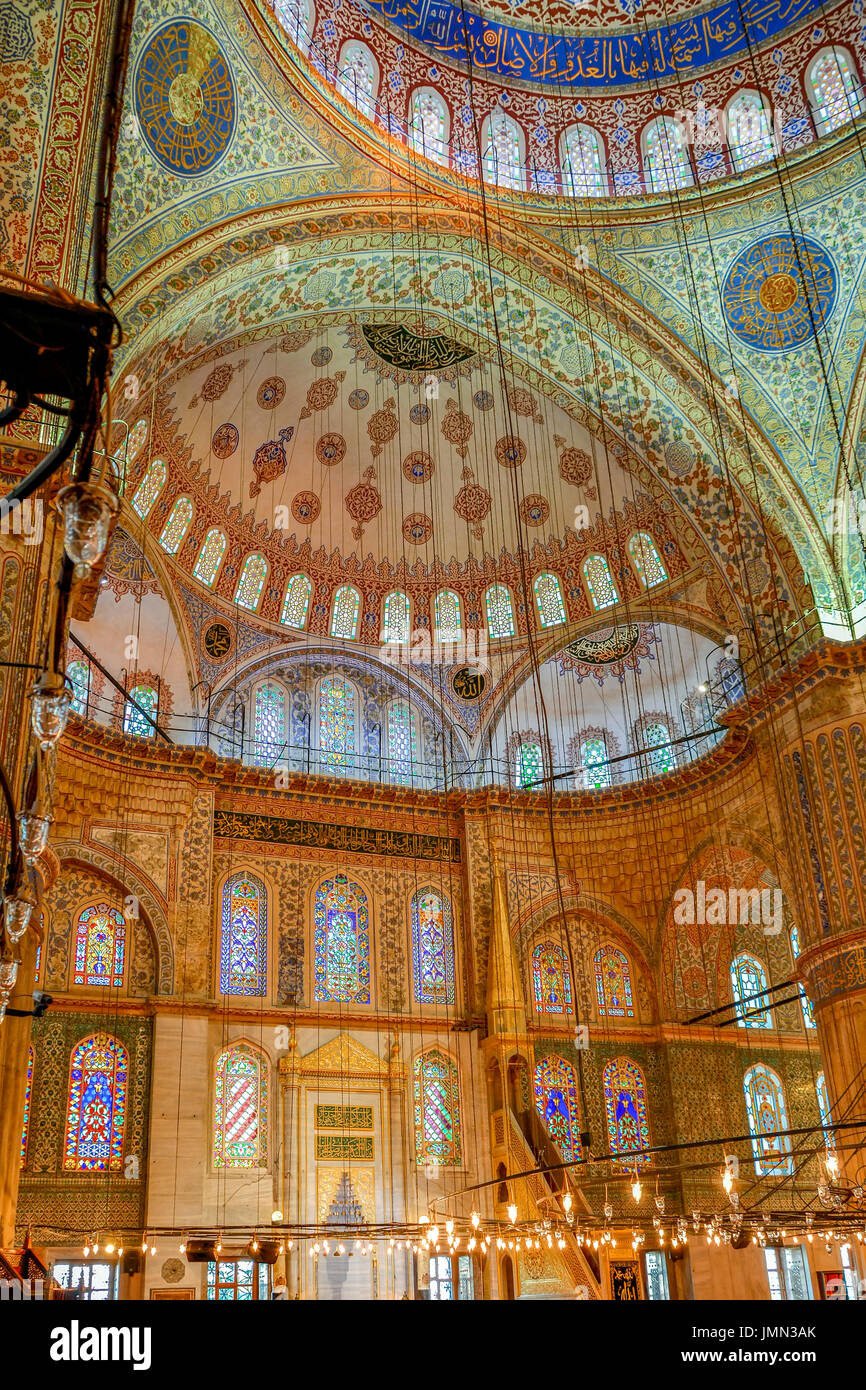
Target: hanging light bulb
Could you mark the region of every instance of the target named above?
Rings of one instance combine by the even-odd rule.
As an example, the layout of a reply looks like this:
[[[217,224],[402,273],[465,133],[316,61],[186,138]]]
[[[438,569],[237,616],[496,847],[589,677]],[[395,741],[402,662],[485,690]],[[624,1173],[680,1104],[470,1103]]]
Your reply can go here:
[[[148,1242],[145,1234],[142,1241],[141,1248],[142,1253],[146,1253],[148,1248]]]
[[[283,1220],[283,1213],[281,1209],[277,1208],[272,1211],[271,1218],[272,1223],[281,1223]]]
[[[470,1237],[468,1241],[467,1248],[470,1252],[475,1250],[476,1246],[476,1241],[474,1237]]]
[[[471,1224],[476,1231],[480,1224],[480,1214],[476,1211],[471,1212],[470,1220]]]
[[[98,1254],[99,1250],[99,1245],[98,1238],[94,1238],[92,1249],[94,1254]]]
[[[834,1152],[829,1152],[826,1158],[826,1168],[829,1176],[833,1179],[838,1178],[839,1168],[838,1155]]]
[[[733,1177],[730,1168],[726,1167],[723,1172],[722,1181],[726,1194],[730,1195],[733,1187]]]
[[[573,1199],[570,1191],[566,1190],[563,1196],[562,1201],[563,1210],[565,1211],[566,1215],[571,1211],[573,1204]]]
[[[115,1243],[113,1239],[109,1237],[105,1244],[105,1251],[108,1255],[114,1254],[116,1247]]]
[[[445,1227],[446,1233],[449,1237],[453,1234],[454,1228],[454,1220],[450,1218],[446,1220]]]
[[[438,1243],[440,1234],[438,1225],[432,1225],[427,1232],[427,1238],[430,1244],[435,1245]]]
[[[88,1258],[90,1253],[90,1245],[86,1243],[83,1249],[83,1254],[84,1258]]]
[[[83,578],[101,558],[106,547],[110,522],[120,507],[117,498],[107,489],[92,483],[73,483],[61,489],[56,498],[56,504],[64,519],[64,547],[69,558],[76,567],[76,575]]]
[[[182,1240],[179,1246],[179,1252],[182,1256],[186,1252],[186,1248],[185,1239]]]
[[[518,1213],[517,1205],[514,1203],[509,1203],[507,1207],[507,1213],[510,1223],[513,1224],[516,1222]]]
[[[631,1189],[635,1202],[639,1202],[642,1194],[642,1189],[637,1169],[636,1167],[634,1173],[634,1178]]]

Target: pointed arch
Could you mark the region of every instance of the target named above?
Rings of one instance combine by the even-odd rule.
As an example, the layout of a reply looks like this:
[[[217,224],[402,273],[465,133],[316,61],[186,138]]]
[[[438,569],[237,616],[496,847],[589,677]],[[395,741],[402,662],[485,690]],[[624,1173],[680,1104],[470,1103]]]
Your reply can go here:
[[[525,136],[521,125],[498,106],[482,123],[481,136],[483,175],[485,181],[492,184],[517,190],[525,188]]]
[[[735,172],[742,172],[770,161],[776,156],[777,149],[772,127],[772,117],[761,94],[756,91],[745,90],[736,94],[728,103],[726,109],[727,140]]]
[[[64,1133],[64,1151],[63,1168],[67,1171],[119,1171],[123,1165],[123,1148],[129,1075],[129,1057],[121,1042],[109,1034],[96,1032],[83,1039],[73,1048],[70,1061]]]
[[[626,1153],[632,1154],[624,1161],[628,1167],[640,1166],[648,1161],[646,1155],[633,1156],[634,1151],[649,1148],[650,1142],[645,1078],[640,1066],[626,1057],[617,1057],[606,1066],[603,1073],[603,1085],[610,1154],[614,1155]]]
[[[416,1161],[417,1165],[462,1166],[462,1141],[458,1073],[456,1061],[436,1047],[417,1055],[413,1068],[414,1094],[414,1120]]]
[[[771,1008],[762,1006],[768,1003],[766,971],[762,962],[749,952],[741,952],[732,959],[730,968],[732,996],[739,1027],[766,1029],[771,1029],[773,1025]]]
[[[450,113],[447,105],[439,93],[431,87],[415,88],[410,101],[410,142],[416,153],[439,164],[447,164],[447,152],[450,133]]]
[[[357,589],[350,585],[343,585],[336,590],[333,598],[332,615],[330,631],[332,637],[354,640],[357,632],[360,610],[361,595]]]
[[[635,1017],[631,976],[631,966],[628,956],[612,943],[606,943],[597,950],[593,959],[594,974],[599,1015],[603,1017],[616,1017],[631,1018]]]
[[[260,766],[272,767],[277,760],[285,757],[287,750],[287,717],[288,697],[284,686],[276,680],[270,679],[258,683],[253,689],[252,715],[253,733],[253,761]]]
[[[497,583],[489,587],[485,593],[485,610],[489,637],[493,640],[507,639],[515,636],[515,627],[513,607],[510,591],[506,585]]]
[[[399,699],[389,702],[387,709],[387,749],[388,773],[391,781],[399,785],[411,785],[421,780],[421,769],[419,765],[417,716],[413,706],[409,700]]]
[[[752,1144],[756,1175],[790,1175],[793,1171],[790,1136],[775,1133],[788,1127],[786,1104],[781,1079],[773,1069],[759,1062],[745,1072],[743,1083],[749,1130],[752,1136]]]
[[[648,589],[666,581],[669,577],[653,538],[648,532],[636,532],[630,538],[628,544],[629,553],[637,575],[643,587]]]
[[[84,908],[77,918],[72,983],[77,986],[122,988],[126,961],[127,925],[123,915],[103,900]]]
[[[310,0],[275,0],[274,9],[276,17],[290,38],[303,53],[308,53],[315,21],[315,11]]]
[[[559,577],[550,571],[536,576],[533,585],[539,624],[543,629],[561,625],[566,622],[566,612]]]
[[[240,870],[227,877],[222,890],[219,957],[221,994],[258,997],[265,997],[267,993],[268,965],[268,908],[266,887],[258,876],[245,870]]]
[[[358,736],[360,728],[360,713],[358,689],[354,682],[345,677],[336,675],[324,677],[318,684],[317,697],[316,742],[319,762],[332,770],[350,772],[356,767],[358,756]]]
[[[26,1165],[31,1110],[33,1075],[34,1071],[35,1055],[32,1043],[28,1048],[25,1091],[22,1127],[20,1142],[20,1169],[24,1169]]]
[[[818,136],[832,132],[861,114],[864,109],[863,91],[848,49],[837,46],[821,49],[808,69],[807,88],[813,111]]]
[[[159,720],[159,694],[156,688],[148,684],[134,684],[128,692],[132,700],[124,700],[123,727],[124,733],[141,738],[152,738],[155,732],[153,724],[145,717],[145,713],[150,715],[158,724]]]
[[[460,595],[451,590],[441,590],[436,593],[434,601],[435,639],[438,643],[456,642],[462,639],[462,613]]]
[[[453,1004],[455,1000],[454,953],[452,912],[449,897],[432,887],[427,887],[418,890],[412,897],[411,908],[414,996],[417,1002],[433,1004]]]
[[[681,123],[671,117],[661,116],[650,122],[644,130],[642,137],[642,144],[644,167],[650,192],[669,192],[690,186],[694,181],[688,154],[687,132]]]
[[[132,498],[132,507],[142,519],[146,519],[165,485],[166,477],[166,465],[162,459],[156,458],[150,464]]]
[[[346,1002],[366,1004],[371,1003],[371,972],[370,921],[367,895],[358,883],[352,881],[344,874],[336,874],[333,878],[322,881],[314,893],[314,1002]]]
[[[805,1029],[816,1029],[817,1025],[812,1005],[801,983],[798,989]],[[790,942],[793,959],[795,964],[800,954],[799,930],[796,924],[791,927],[790,934]]]
[[[582,1157],[580,1134],[581,1126],[576,1072],[569,1062],[558,1056],[547,1056],[536,1064],[534,1075],[534,1098],[537,1111],[551,1138],[566,1161],[579,1161]]]
[[[243,1040],[224,1049],[216,1058],[214,1071],[213,1154],[212,1165],[214,1169],[243,1169],[267,1167],[269,1147],[269,1060],[259,1049]]]
[[[180,497],[174,503],[159,539],[160,545],[171,555],[176,555],[186,535],[193,517],[193,503],[189,497]]]
[[[601,554],[592,554],[583,562],[582,571],[592,606],[597,611],[615,605],[620,599],[606,557]]]
[[[208,531],[193,570],[193,576],[208,587],[212,588],[225,553],[227,542],[225,534],[217,528],[213,528]]]
[[[827,1156],[835,1155],[836,1150],[833,1132],[831,1127],[832,1123],[831,1111],[825,1073],[822,1071],[817,1074],[815,1082],[816,1096],[823,1133]]]
[[[268,572],[268,563],[262,554],[253,553],[246,556],[233,601],[250,612],[258,609],[262,593]]]
[[[376,107],[376,96],[379,84],[378,65],[371,51],[366,44],[353,40],[343,46],[340,56],[337,89],[341,96],[350,102],[370,120],[374,119]]]
[[[281,614],[281,623],[302,631],[306,626],[313,586],[311,581],[304,573],[297,573],[289,579],[286,589]]]
[[[573,1012],[573,997],[571,973],[567,955],[562,946],[550,940],[543,940],[534,945],[532,952],[532,974],[533,996],[536,1012],[549,1015],[565,1015]]]
[[[408,596],[403,591],[392,591],[386,595],[383,604],[383,623],[381,639],[384,644],[406,644],[410,637],[410,604]]]
[[[608,193],[608,183],[605,171],[605,158],[603,142],[598,132],[587,124],[578,124],[566,129],[561,138],[561,164],[564,192],[571,197],[597,197]]]

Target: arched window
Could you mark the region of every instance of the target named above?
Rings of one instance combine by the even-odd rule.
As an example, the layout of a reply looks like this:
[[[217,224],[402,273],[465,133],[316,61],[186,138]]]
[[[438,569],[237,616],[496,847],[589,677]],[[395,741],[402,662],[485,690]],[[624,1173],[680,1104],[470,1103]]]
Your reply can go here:
[[[459,1166],[462,1162],[461,1126],[459,1104],[458,1074],[456,1063],[438,1049],[434,1048],[419,1055],[414,1062],[414,1116],[416,1163],[422,1166]]]
[[[429,887],[420,890],[413,895],[411,908],[413,973],[415,1000],[420,1003],[453,1004],[455,997],[453,937],[451,909],[448,898]]]
[[[415,713],[410,703],[404,700],[393,701],[388,707],[387,716],[387,730],[388,764],[391,781],[401,785],[408,785],[418,778],[417,730]]]
[[[671,191],[691,185],[693,178],[688,156],[686,129],[677,121],[668,117],[659,117],[645,129],[643,139],[644,165],[650,190],[654,192]]]
[[[162,546],[168,554],[175,555],[178,551],[193,517],[193,503],[188,497],[181,497],[175,501],[159,539]]]
[[[166,479],[166,465],[161,459],[154,459],[147,470],[134,495],[132,501],[133,508],[142,519],[146,519],[164,486]]]
[[[809,81],[816,124],[820,136],[837,129],[863,112],[863,97],[848,55],[843,48],[822,49],[809,69]]]
[[[522,164],[523,138],[519,124],[498,107],[484,122],[482,138],[484,180],[490,183],[514,189],[524,188]]]
[[[485,605],[489,637],[493,639],[505,639],[515,636],[515,628],[511,596],[507,586],[500,584],[494,584],[485,592]]]
[[[516,747],[513,776],[515,784],[521,788],[528,788],[534,783],[540,781],[543,776],[543,761],[541,745],[537,740],[521,740]]]
[[[580,1117],[576,1075],[573,1067],[565,1060],[557,1056],[548,1056],[536,1064],[534,1076],[534,1095],[536,1108],[551,1138],[566,1161],[578,1161],[582,1156],[580,1137]]]
[[[276,682],[266,681],[256,687],[254,698],[254,740],[253,759],[255,763],[269,767],[285,754],[286,746],[286,695],[282,686]]]
[[[618,602],[618,594],[612,578],[607,560],[604,555],[594,554],[587,557],[582,568],[585,581],[593,607],[596,611],[612,606]]]
[[[571,977],[566,953],[561,946],[549,941],[544,941],[535,946],[532,953],[533,992],[536,1011],[547,1014],[566,1014],[572,1012],[572,994]]]
[[[239,1043],[224,1050],[216,1060],[215,1077],[213,1140],[213,1168],[218,1169],[245,1169],[268,1166],[268,1069],[266,1059],[247,1044]]]
[[[456,642],[461,639],[462,629],[461,604],[459,595],[455,591],[444,590],[436,593],[434,601],[435,639],[438,643],[451,642]]]
[[[254,553],[246,557],[235,594],[235,602],[240,606],[250,611],[255,611],[258,607],[268,571],[268,564],[262,555]]]
[[[306,575],[299,573],[291,577],[287,586],[281,616],[281,623],[297,629],[303,629],[306,625],[312,591],[312,583]]]
[[[728,704],[734,704],[745,695],[746,689],[743,671],[739,661],[733,657],[724,657],[717,664],[715,672],[723,698],[722,707]]]
[[[346,1002],[368,1004],[371,998],[370,979],[370,931],[367,898],[361,887],[340,873],[332,879],[324,881],[316,891],[314,914],[314,1002]]]
[[[135,737],[148,738],[153,737],[155,733],[154,725],[145,716],[150,715],[154,721],[158,721],[158,691],[149,685],[134,685],[128,693],[135,704],[128,700],[124,704],[124,732]]]
[[[605,944],[594,955],[594,970],[599,1016],[634,1018],[634,1010],[629,960],[625,954],[612,944]]]
[[[639,532],[631,536],[628,545],[632,561],[642,585],[647,589],[667,580],[668,575],[653,538],[647,533]]]
[[[566,623],[566,613],[560,583],[556,574],[544,572],[536,577],[533,585],[540,626],[545,629]]]
[[[313,16],[309,0],[275,0],[274,8],[276,16],[283,28],[292,40],[304,53],[308,52],[313,26]]]
[[[610,786],[612,782],[611,769],[609,765],[609,752],[605,738],[601,734],[582,739],[579,746],[579,759],[581,767],[581,784],[585,790],[599,790]]]
[[[340,677],[328,677],[321,681],[319,692],[319,756],[321,762],[332,768],[343,770],[353,768],[356,748],[356,691],[352,683]]]
[[[267,992],[267,899],[264,884],[257,876],[240,870],[229,878],[223,887],[220,951],[220,992],[225,995],[264,997]]]
[[[792,1174],[793,1168],[790,1137],[775,1133],[788,1128],[787,1116],[783,1088],[779,1076],[765,1064],[756,1064],[747,1071],[744,1078],[744,1092],[756,1172],[758,1176]]]
[[[811,1002],[808,998],[802,985],[799,985],[799,993],[804,1024],[807,1029],[815,1029],[817,1026]],[[793,958],[795,962],[800,955],[799,930],[795,924],[791,929],[790,936],[790,941]]]
[[[67,672],[72,688],[71,710],[84,717],[89,713],[90,681],[90,671],[89,664],[84,661],[73,661],[67,668]]]
[[[207,586],[212,587],[224,555],[227,543],[225,534],[215,528],[208,531],[193,570],[193,576]]]
[[[32,1092],[32,1085],[34,1066],[34,1050],[32,1044],[28,1049],[27,1067],[23,1119],[20,1144],[20,1164],[21,1170],[25,1168],[29,1133]]]
[[[764,1006],[768,1003],[766,974],[763,964],[755,957],[747,953],[742,953],[732,959],[730,968],[732,995],[739,1027],[772,1029],[772,1018],[770,1009]]]
[[[79,915],[76,926],[73,981],[74,985],[113,987],[122,987],[126,949],[126,922],[121,913],[103,901],[84,909]]]
[[[765,163],[774,158],[776,149],[770,118],[760,95],[756,92],[741,92],[727,104],[727,139],[735,171],[741,172]]]
[[[645,1082],[641,1068],[627,1058],[619,1057],[610,1062],[604,1069],[603,1080],[609,1147],[611,1154],[621,1154],[648,1148],[650,1143]],[[628,1168],[647,1162],[645,1155],[625,1159]]]
[[[331,627],[331,636],[351,640],[356,637],[360,608],[360,592],[350,585],[345,585],[338,588],[334,594]]]
[[[603,149],[598,133],[589,126],[581,124],[567,130],[562,139],[562,163],[564,192],[572,197],[590,197],[601,196],[607,192],[607,181],[604,171]]]
[[[63,1169],[74,1171],[118,1171],[123,1167],[123,1142],[127,1102],[129,1059],[126,1050],[116,1038],[100,1032],[85,1038],[73,1050],[71,1058],[64,1135],[65,1133]]]
[[[375,112],[376,71],[371,53],[365,45],[358,42],[350,42],[344,46],[341,56],[337,88],[341,95],[356,106],[369,119],[373,119]]]
[[[403,592],[395,591],[386,595],[383,606],[383,618],[382,641],[387,644],[405,644],[410,638],[410,609],[408,596]]]
[[[413,93],[411,107],[410,139],[412,146],[417,153],[439,164],[445,163],[448,134],[448,110],[442,98],[435,92],[428,89],[420,89]]]
[[[829,1099],[824,1071],[817,1073],[816,1080],[816,1096],[826,1149],[828,1157],[835,1154],[835,1141],[831,1126],[832,1120]]]
[[[643,727],[643,747],[648,750],[644,755],[650,775],[670,773],[676,765],[676,755],[671,743],[671,737],[667,724],[660,722],[653,722]]]

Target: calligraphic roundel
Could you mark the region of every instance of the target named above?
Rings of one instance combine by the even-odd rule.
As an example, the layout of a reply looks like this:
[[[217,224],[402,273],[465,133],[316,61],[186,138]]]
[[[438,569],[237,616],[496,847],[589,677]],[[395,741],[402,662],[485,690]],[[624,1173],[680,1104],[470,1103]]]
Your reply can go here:
[[[134,94],[136,130],[158,162],[178,175],[198,176],[211,169],[226,151],[235,128],[237,112],[236,94],[229,66],[215,38],[199,24],[187,19],[168,22],[150,36],[139,58],[135,76]]]
[[[747,247],[729,267],[721,292],[724,314],[731,331],[743,342],[754,348],[769,352],[789,351],[810,339],[831,314],[836,300],[838,284],[835,266],[829,252],[817,241],[804,236],[783,233],[763,237]]]

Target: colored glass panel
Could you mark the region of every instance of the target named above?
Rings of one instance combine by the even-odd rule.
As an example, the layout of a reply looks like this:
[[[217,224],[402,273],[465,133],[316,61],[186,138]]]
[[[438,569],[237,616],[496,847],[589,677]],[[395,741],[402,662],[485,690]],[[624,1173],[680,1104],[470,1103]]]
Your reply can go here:
[[[799,985],[799,995],[805,1028],[815,1029],[817,1025],[811,1002],[808,998],[802,985]],[[800,953],[799,934],[797,926],[792,926],[790,934],[790,939],[792,952],[795,962]]]
[[[596,952],[594,959],[594,969],[599,1016],[620,1017],[634,1017],[634,1010],[629,961],[626,955],[613,945],[605,945]]]
[[[23,1119],[20,1143],[20,1167],[24,1169],[26,1162],[31,1106],[33,1072],[34,1068],[34,1051],[32,1044],[28,1049],[26,1080]]]
[[[372,58],[365,46],[358,43],[351,43],[346,45],[343,52],[337,84],[338,91],[347,100],[351,102],[371,120],[375,109],[374,97],[375,73]]]
[[[360,593],[351,586],[341,586],[334,595],[331,629],[331,636],[351,640],[355,638],[357,629],[360,607]]]
[[[484,177],[487,182],[514,189],[523,188],[523,175],[521,165],[521,146],[520,131],[517,123],[499,109],[487,121],[487,140],[483,158]]]
[[[76,928],[73,981],[76,985],[118,987],[122,986],[126,945],[126,923],[121,913],[103,902],[85,908],[79,915]]]
[[[307,0],[276,0],[274,7],[276,16],[284,29],[295,44],[306,52],[309,46],[311,30],[311,22],[310,6]]]
[[[744,1078],[744,1089],[749,1129],[753,1137],[752,1144],[756,1175],[790,1175],[793,1171],[790,1137],[776,1133],[787,1128],[787,1116],[782,1084],[777,1074],[764,1064],[756,1064],[747,1071]]]
[[[819,1112],[828,1156],[835,1154],[835,1142],[833,1133],[830,1127],[832,1122],[828,1091],[824,1072],[818,1072],[816,1079],[816,1093]]]
[[[268,1112],[267,1067],[264,1059],[245,1044],[239,1044],[225,1050],[216,1060],[213,1165],[217,1169],[238,1169],[267,1166]]]
[[[412,707],[405,701],[391,703],[388,709],[387,720],[388,759],[391,780],[404,785],[410,784],[416,775],[417,750],[416,721]]]
[[[847,59],[841,51],[835,50],[818,57],[811,70],[811,82],[817,118],[821,133],[828,133],[842,126],[862,111],[862,99]]]
[[[670,735],[667,725],[660,723],[654,723],[644,727],[644,746],[650,750],[646,755],[649,769],[652,774],[662,774],[670,772],[677,765],[674,750],[670,742]]]
[[[452,918],[449,900],[430,888],[418,891],[412,898],[412,931],[413,973],[415,996],[417,1002],[453,1004],[455,996]]]
[[[320,760],[332,768],[344,769],[352,766],[355,752],[355,691],[352,684],[338,677],[328,677],[321,682],[319,697],[319,738]]]
[[[516,751],[515,766],[515,780],[517,785],[522,788],[528,788],[541,779],[543,774],[541,746],[533,740],[520,743]]]
[[[211,529],[207,534],[201,550],[193,570],[193,576],[208,586],[212,587],[224,555],[227,542],[225,534],[217,529]]]
[[[577,1091],[577,1079],[573,1067],[561,1057],[546,1057],[536,1065],[534,1076],[534,1095],[536,1108],[551,1138],[566,1161],[578,1161],[581,1157],[579,1105]]]
[[[67,672],[72,688],[72,694],[71,707],[74,712],[82,716],[86,716],[88,712],[90,681],[89,665],[83,661],[74,661],[67,667]]]
[[[136,491],[132,500],[132,505],[134,509],[142,519],[147,517],[162,490],[166,480],[166,468],[164,462],[159,459],[154,459],[150,465]]]
[[[290,579],[286,590],[281,617],[281,623],[302,630],[306,625],[312,591],[312,585],[310,580],[305,574],[296,574]]]
[[[572,1012],[572,993],[570,971],[565,951],[557,944],[550,942],[541,942],[534,947],[532,955],[533,990],[536,1010],[549,1014],[562,1014]]]
[[[508,588],[503,585],[492,585],[485,593],[485,603],[489,635],[491,639],[509,638],[515,636],[515,628],[511,598]]]
[[[688,159],[685,130],[679,123],[668,118],[658,118],[646,132],[644,142],[644,161],[650,188],[653,192],[671,191],[689,186],[693,181],[691,168]]]
[[[583,573],[592,604],[595,610],[600,610],[614,605],[619,599],[606,558],[602,555],[589,555],[583,565]]]
[[[136,737],[147,738],[153,737],[155,733],[154,726],[145,715],[150,714],[155,721],[157,719],[158,699],[157,691],[151,687],[143,685],[136,685],[128,692],[135,705],[126,700],[124,708],[124,732]]]
[[[434,600],[435,636],[437,642],[455,642],[460,640],[462,631],[462,620],[460,599],[458,594],[452,591],[444,590],[437,593]]]
[[[370,1002],[370,931],[367,897],[359,885],[350,881],[345,875],[337,874],[333,879],[324,881],[316,892],[314,914],[314,993],[316,1002],[350,1002],[366,1004]]]
[[[286,741],[286,699],[284,689],[275,682],[266,682],[256,688],[254,700],[254,762],[270,767],[284,753]]]
[[[564,185],[566,193],[576,197],[601,196],[608,190],[602,164],[601,144],[598,134],[588,126],[580,125],[568,131],[565,137]]]
[[[766,990],[767,986],[766,972],[760,961],[745,952],[732,959],[731,974],[732,994],[739,1027],[746,1027],[768,1029],[772,1027],[772,1018],[770,1009],[761,1007],[767,1002]],[[755,999],[756,995],[764,995]]]
[[[223,994],[265,997],[267,990],[267,900],[264,885],[255,875],[239,872],[231,877],[223,887],[220,956],[220,989]]]
[[[772,160],[776,152],[775,142],[767,112],[759,96],[754,93],[741,93],[729,103],[727,110],[727,138],[735,170],[741,172]]]
[[[566,620],[566,613],[559,580],[555,574],[547,573],[535,577],[534,590],[541,628],[546,628],[563,624]]]
[[[601,737],[592,737],[582,741],[580,747],[580,760],[582,771],[583,785],[585,789],[602,789],[611,785],[611,772],[608,760],[608,752],[605,740]]]
[[[393,644],[402,644],[408,642],[410,634],[410,616],[409,599],[404,593],[395,591],[386,595],[383,608],[383,625],[382,638],[383,642]]]
[[[184,497],[176,499],[160,537],[160,543],[168,554],[176,554],[185,536],[193,516],[193,504],[189,498]]]
[[[645,1083],[641,1068],[628,1059],[620,1057],[613,1060],[604,1068],[603,1079],[609,1148],[612,1155],[621,1154],[648,1148],[650,1144]],[[629,1168],[647,1161],[645,1155],[630,1157],[625,1161]]]
[[[414,1064],[414,1112],[416,1161],[420,1166],[428,1164],[450,1166],[461,1165],[461,1130],[457,1065],[440,1050],[434,1048],[417,1057]]]
[[[417,92],[413,95],[410,137],[413,148],[420,154],[438,163],[443,163],[445,156],[445,145],[447,125],[446,110],[443,100],[432,92]]]
[[[667,580],[668,575],[652,537],[647,533],[637,532],[629,539],[629,550],[636,571],[644,587],[650,588]]]
[[[256,610],[260,600],[268,570],[267,563],[263,556],[256,554],[250,554],[245,561],[235,595],[235,602],[239,605],[250,611]]]
[[[75,1171],[116,1171],[122,1168],[124,1131],[126,1114],[129,1062],[127,1051],[118,1040],[103,1033],[97,1033],[81,1041],[72,1051],[66,1112],[63,1168]]]

